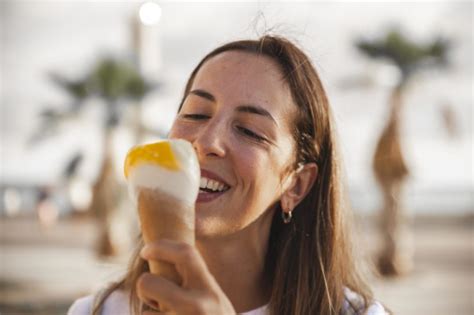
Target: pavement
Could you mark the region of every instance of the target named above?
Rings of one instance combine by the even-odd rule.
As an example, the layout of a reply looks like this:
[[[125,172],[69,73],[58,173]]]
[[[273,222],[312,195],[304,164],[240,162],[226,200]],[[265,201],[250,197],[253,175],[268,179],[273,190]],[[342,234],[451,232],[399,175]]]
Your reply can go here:
[[[415,267],[412,273],[407,276],[392,279],[372,278],[373,288],[376,296],[396,314],[417,315],[474,315],[474,234],[473,223],[472,218],[439,219],[434,222],[424,219],[415,221],[414,229],[415,251]]]
[[[36,220],[29,218],[4,219],[0,220],[0,315],[34,314],[43,315],[65,314],[69,305],[78,297],[85,295],[96,289],[103,283],[117,278],[126,269],[127,252],[112,260],[105,261],[97,258],[93,251],[98,229],[91,219],[85,218],[61,220],[58,224],[47,228],[40,225]],[[474,237],[472,217],[434,218],[417,218],[413,227],[416,251],[414,271],[409,275],[397,278],[386,279],[372,276],[371,281],[376,297],[395,314],[415,315],[474,315]],[[371,249],[366,254],[371,256],[379,244],[377,232],[373,227],[373,220],[364,217],[360,220],[364,242],[368,245],[360,247]]]

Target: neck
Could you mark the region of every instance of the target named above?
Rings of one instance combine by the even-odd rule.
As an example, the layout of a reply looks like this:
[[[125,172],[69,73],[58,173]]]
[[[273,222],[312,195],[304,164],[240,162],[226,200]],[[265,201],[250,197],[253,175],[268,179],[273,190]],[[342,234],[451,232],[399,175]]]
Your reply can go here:
[[[232,235],[221,237],[214,237],[198,238],[196,245],[204,259],[209,269],[222,289],[233,305],[236,311],[240,313],[251,310],[268,303],[270,290],[266,280],[264,271],[269,235],[273,213],[273,211],[268,211],[264,215],[246,228]]]

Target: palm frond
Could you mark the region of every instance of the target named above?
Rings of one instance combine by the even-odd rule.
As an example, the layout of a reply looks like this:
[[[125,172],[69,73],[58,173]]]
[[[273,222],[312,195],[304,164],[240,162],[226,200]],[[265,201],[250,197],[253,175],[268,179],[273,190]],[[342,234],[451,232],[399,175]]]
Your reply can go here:
[[[404,76],[408,76],[423,64],[424,66],[427,60],[431,61],[429,65],[438,65],[445,64],[447,60],[447,53],[451,44],[447,40],[439,38],[427,43],[419,43],[408,38],[400,31],[396,29],[392,29],[383,36],[379,38],[371,39],[358,39],[355,44],[359,51],[371,58],[383,58],[391,61],[399,68]]]
[[[94,92],[105,99],[114,101],[123,98],[141,99],[152,88],[144,79],[137,70],[137,69],[128,63],[111,58],[105,58],[100,61],[92,71],[89,78],[90,84],[93,88]]]
[[[56,73],[50,73],[49,76],[52,81],[58,86],[68,93],[72,97],[77,100],[82,100],[89,96],[90,92],[88,85],[87,79],[78,79],[74,80],[68,79],[61,75]]]
[[[88,72],[85,76],[74,79],[70,79],[58,73],[48,73],[49,77],[55,84],[69,95],[73,99],[65,110],[58,110],[51,108],[47,108],[40,113],[40,117],[41,121],[28,142],[31,145],[55,134],[59,130],[59,125],[69,118],[75,117],[83,108],[88,98],[93,96],[102,98],[106,106],[105,110],[106,114],[104,124],[107,128],[114,126],[119,123],[124,108],[124,104],[131,105],[139,103],[137,102],[127,102],[127,100],[140,100],[151,90],[156,87],[145,80],[135,66],[125,60],[109,57],[103,57]]]

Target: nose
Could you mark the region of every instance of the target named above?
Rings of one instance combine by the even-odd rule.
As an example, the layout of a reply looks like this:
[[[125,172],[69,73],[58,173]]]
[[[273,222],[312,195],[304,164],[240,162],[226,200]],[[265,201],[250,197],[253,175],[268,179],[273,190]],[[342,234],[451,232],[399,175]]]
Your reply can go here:
[[[226,155],[225,132],[222,122],[210,121],[199,129],[192,143],[195,150],[199,158],[219,157],[221,158]]]

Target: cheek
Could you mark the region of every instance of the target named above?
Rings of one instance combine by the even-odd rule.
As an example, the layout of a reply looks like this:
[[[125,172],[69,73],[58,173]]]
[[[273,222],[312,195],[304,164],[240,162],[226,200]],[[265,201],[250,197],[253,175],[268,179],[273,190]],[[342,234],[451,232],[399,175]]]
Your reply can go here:
[[[293,160],[292,157],[291,142],[283,149],[275,149],[267,154],[262,158],[256,160],[253,164],[253,166],[256,178],[256,183],[259,193],[270,194],[278,199],[282,192],[283,184],[288,175],[288,168],[291,164]]]
[[[190,141],[191,140],[191,136],[193,133],[192,128],[187,128],[180,124],[174,123],[170,130],[168,138],[173,139],[182,139]]]
[[[258,194],[270,188],[274,193],[280,182],[280,175],[282,171],[279,166],[279,160],[271,153],[258,149],[245,147],[241,147],[236,157],[234,165],[244,183],[247,188],[252,190],[254,193]]]

